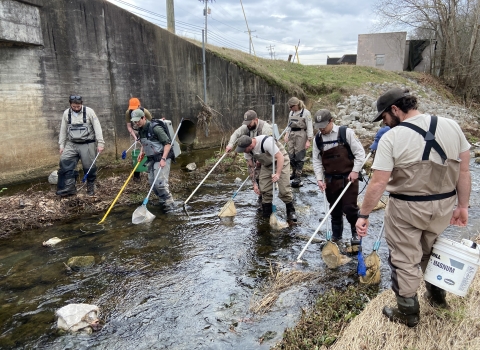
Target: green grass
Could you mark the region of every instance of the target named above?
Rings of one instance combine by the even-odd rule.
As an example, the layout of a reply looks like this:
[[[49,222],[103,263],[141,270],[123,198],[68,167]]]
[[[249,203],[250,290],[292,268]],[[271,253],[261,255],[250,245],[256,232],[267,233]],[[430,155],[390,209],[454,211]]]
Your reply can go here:
[[[378,288],[369,286],[356,285],[352,285],[341,291],[333,289],[318,298],[314,307],[307,312],[303,313],[301,318],[296,326],[285,331],[282,341],[276,345],[273,349],[277,350],[284,349],[318,349],[324,346],[329,347],[336,341],[342,331],[365,307],[371,298],[375,297],[378,292]]]
[[[261,77],[269,83],[280,87],[288,93],[305,100],[317,100],[321,98],[325,108],[329,108],[343,100],[343,96],[354,93],[368,82],[377,83],[392,82],[396,81],[401,84],[408,84],[409,78],[418,79],[418,73],[402,72],[392,72],[369,67],[346,65],[316,65],[305,65],[288,62],[284,60],[275,60],[260,58],[236,50],[207,45],[207,51]],[[201,46],[201,43],[191,40],[195,44]]]

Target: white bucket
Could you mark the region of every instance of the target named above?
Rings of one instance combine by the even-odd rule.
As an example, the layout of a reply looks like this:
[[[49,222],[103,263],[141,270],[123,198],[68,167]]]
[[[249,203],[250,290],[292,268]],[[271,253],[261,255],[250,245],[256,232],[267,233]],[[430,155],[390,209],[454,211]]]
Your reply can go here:
[[[466,295],[469,287],[475,276],[477,269],[480,264],[480,250],[477,248],[475,249],[463,244],[444,238],[437,238],[432,251],[424,276],[424,280],[447,291],[462,297]]]

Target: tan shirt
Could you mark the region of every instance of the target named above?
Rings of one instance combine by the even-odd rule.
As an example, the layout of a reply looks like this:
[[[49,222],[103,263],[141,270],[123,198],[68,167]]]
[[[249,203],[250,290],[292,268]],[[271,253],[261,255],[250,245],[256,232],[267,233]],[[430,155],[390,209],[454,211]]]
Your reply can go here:
[[[88,123],[92,124],[95,135],[95,139],[99,145],[97,146],[105,147],[105,143],[103,137],[102,129],[99,120],[94,111],[90,107],[86,107],[86,115],[87,125]],[[64,111],[62,118],[60,130],[59,135],[59,145],[60,149],[64,149],[67,140],[67,136],[68,114],[69,108]],[[71,124],[83,124],[83,105],[81,110],[78,114],[72,111],[71,116]]]
[[[252,152],[254,156],[259,154],[263,154],[261,144],[264,138],[267,137],[269,138],[264,142],[263,147],[265,153],[269,153],[270,155],[274,155],[280,151],[280,150],[276,145],[274,142],[274,138],[273,137],[269,137],[265,135],[262,135],[255,137],[256,141],[257,141],[255,146],[252,151]],[[251,160],[252,158],[252,154],[248,153],[245,153],[244,156],[246,160]]]
[[[363,162],[365,158],[365,152],[362,145],[356,136],[353,130],[347,127],[346,134],[347,141],[355,158],[354,161],[354,166],[352,170],[354,172],[360,172]],[[320,151],[317,146],[315,139],[313,141],[313,157],[312,162],[317,181],[319,180],[323,181],[324,177],[324,171],[321,157],[320,156]],[[322,136],[324,142],[334,141],[338,140],[338,136],[339,126],[333,125],[332,131],[328,134]],[[332,143],[330,144],[324,144],[324,152],[334,147],[338,146],[338,143]]]
[[[261,131],[261,134],[259,134],[258,126],[257,124],[257,128],[253,130],[249,130],[247,126],[242,124],[239,128],[235,130],[231,137],[227,146],[233,148],[239,137],[240,138],[242,135],[246,135],[251,137],[255,137],[261,135],[265,135],[272,136],[272,127],[269,123],[265,122]]]
[[[372,168],[376,170],[388,171],[392,171],[394,167],[401,167],[416,162],[421,161],[425,144],[424,138],[415,131],[405,127],[394,127],[384,134],[380,140]],[[439,117],[435,134],[435,138],[446,154],[447,158],[458,160],[460,153],[469,150],[471,146],[466,139],[460,127],[455,120]],[[424,130],[428,130],[430,125],[431,118],[429,114],[421,114],[404,121],[416,125]],[[441,158],[437,152],[432,148],[429,159],[434,162],[441,164]]]

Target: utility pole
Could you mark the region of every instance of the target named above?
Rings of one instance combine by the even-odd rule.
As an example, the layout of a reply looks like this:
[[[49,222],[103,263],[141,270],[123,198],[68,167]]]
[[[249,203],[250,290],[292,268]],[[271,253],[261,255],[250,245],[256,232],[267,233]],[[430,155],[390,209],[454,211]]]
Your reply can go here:
[[[249,33],[249,53],[251,56],[251,49],[253,44],[252,41],[251,33],[254,32],[256,32],[256,30],[250,30],[246,31],[243,31]]]
[[[167,18],[167,28],[171,33],[175,34],[175,24],[174,5],[174,0],[166,0]]]
[[[274,56],[274,46],[270,45],[270,46],[265,47],[269,50],[270,54],[272,60]]]
[[[204,32],[205,30],[204,37],[204,41],[206,45],[207,43],[207,22],[208,14],[210,13],[210,9],[208,7],[208,1],[212,2],[215,0],[199,0],[201,3],[202,1],[205,3],[205,7],[203,12],[205,17],[205,27]]]
[[[242,0],[240,0],[241,5],[245,20],[248,32],[249,32],[249,34],[251,46],[253,49],[253,51],[256,58],[256,54],[255,51],[251,37],[251,32],[249,28],[248,23],[245,12],[243,5]]]

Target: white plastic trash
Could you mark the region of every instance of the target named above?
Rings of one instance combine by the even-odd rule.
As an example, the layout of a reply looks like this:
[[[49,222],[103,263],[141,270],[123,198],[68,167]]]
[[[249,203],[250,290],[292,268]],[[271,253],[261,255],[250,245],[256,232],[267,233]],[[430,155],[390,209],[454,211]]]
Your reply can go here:
[[[473,248],[465,242],[460,243],[441,237],[436,239],[424,276],[424,280],[454,294],[464,297],[467,293],[470,285],[474,278],[480,263],[480,251],[479,247]]]
[[[57,170],[53,171],[48,177],[48,182],[53,185],[56,185],[58,182],[58,174]]]
[[[57,323],[57,327],[66,331],[73,332],[77,332],[91,326],[94,322],[98,321],[99,310],[98,306],[94,305],[86,304],[69,304],[59,309],[55,313],[58,318]]]

